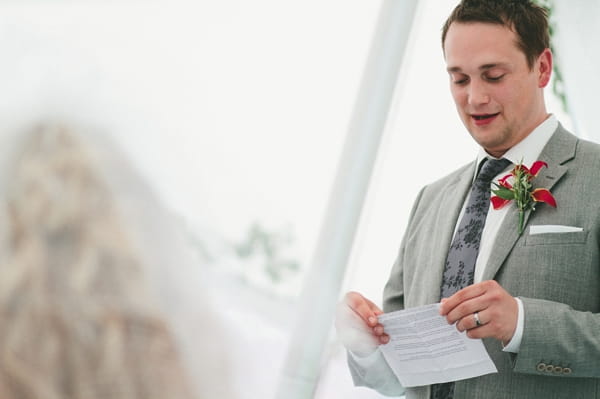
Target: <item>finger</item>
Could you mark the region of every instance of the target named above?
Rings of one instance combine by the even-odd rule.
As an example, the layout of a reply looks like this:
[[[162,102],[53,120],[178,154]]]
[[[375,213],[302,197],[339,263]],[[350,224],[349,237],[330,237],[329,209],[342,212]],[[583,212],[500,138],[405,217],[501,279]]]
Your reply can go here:
[[[482,295],[488,290],[487,284],[481,283],[474,284],[460,290],[448,298],[444,298],[441,302],[440,309],[440,314],[444,316],[451,312],[455,308],[465,301]]]
[[[384,330],[384,326],[380,324],[377,325],[377,326],[373,328],[373,332],[376,337],[379,341],[380,343],[385,344],[390,341],[389,340],[389,336]]]
[[[463,317],[458,321],[456,326],[459,331],[471,330],[476,328],[480,328],[487,324],[486,312],[478,311],[467,315]]]
[[[369,326],[374,327],[378,324],[377,316],[383,313],[380,308],[371,301],[366,298],[360,294],[356,292],[350,292],[345,295],[344,301],[350,309],[363,319]]]
[[[489,323],[475,328],[469,329],[465,332],[469,338],[476,339],[480,339],[490,337],[494,337],[495,333],[494,329]]]
[[[382,335],[378,337],[380,344],[387,344],[390,340],[390,339],[389,335],[385,334]]]
[[[446,316],[446,318],[449,324],[452,324],[464,318],[472,317],[475,312],[481,312],[489,308],[489,304],[486,300],[485,294],[477,297],[469,299],[461,303],[449,312]]]
[[[369,308],[376,316],[380,315],[384,313],[376,304],[367,298],[363,296],[362,299],[364,300],[366,304]]]

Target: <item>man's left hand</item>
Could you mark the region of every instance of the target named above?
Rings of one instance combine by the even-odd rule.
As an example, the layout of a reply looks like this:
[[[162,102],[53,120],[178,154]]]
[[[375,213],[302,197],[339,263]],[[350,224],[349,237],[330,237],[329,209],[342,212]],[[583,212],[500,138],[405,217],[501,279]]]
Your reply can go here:
[[[483,338],[492,337],[498,339],[505,345],[512,339],[517,325],[518,313],[518,305],[516,300],[494,280],[488,280],[467,287],[457,292],[452,296],[441,300],[440,314],[445,317],[450,324],[457,322],[457,328],[460,332],[467,330],[467,336],[471,338]],[[480,325],[476,325],[478,318]]]

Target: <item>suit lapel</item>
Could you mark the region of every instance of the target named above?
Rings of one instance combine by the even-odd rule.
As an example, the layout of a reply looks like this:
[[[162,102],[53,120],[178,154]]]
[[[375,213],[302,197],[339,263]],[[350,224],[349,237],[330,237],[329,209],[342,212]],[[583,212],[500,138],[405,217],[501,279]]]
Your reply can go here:
[[[564,176],[568,169],[564,164],[575,157],[575,151],[577,143],[577,138],[568,132],[559,124],[559,126],[544,148],[539,158],[547,163],[548,167],[541,170],[534,182],[534,187],[540,187],[550,189]],[[509,254],[517,241],[520,237],[518,233],[518,212],[515,206],[511,206],[508,210],[502,223],[494,244],[494,248],[491,254],[483,274],[483,280],[493,279]],[[524,222],[526,226],[532,212],[528,212],[525,216]],[[525,228],[522,234],[527,234],[527,229]],[[546,204],[538,204],[538,206],[549,206]]]

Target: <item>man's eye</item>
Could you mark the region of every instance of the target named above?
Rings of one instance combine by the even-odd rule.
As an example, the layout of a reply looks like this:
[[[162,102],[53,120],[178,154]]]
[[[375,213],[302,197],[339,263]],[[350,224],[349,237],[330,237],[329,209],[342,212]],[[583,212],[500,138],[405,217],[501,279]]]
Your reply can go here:
[[[488,76],[485,78],[489,81],[496,82],[501,80],[504,76],[504,74],[496,76]]]
[[[464,78],[460,79],[456,79],[452,81],[453,84],[460,85],[466,84],[468,82],[468,78]]]

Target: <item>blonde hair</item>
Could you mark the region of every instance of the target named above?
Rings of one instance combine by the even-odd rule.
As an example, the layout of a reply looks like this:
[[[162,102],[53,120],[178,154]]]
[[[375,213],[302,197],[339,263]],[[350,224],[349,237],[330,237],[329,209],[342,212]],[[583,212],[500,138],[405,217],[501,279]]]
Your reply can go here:
[[[34,129],[12,171],[0,219],[5,221],[0,232],[0,395],[2,399],[164,398],[191,398],[190,385],[172,334],[147,287],[139,257],[131,244],[110,192],[77,139],[67,128],[54,125],[43,125]]]

